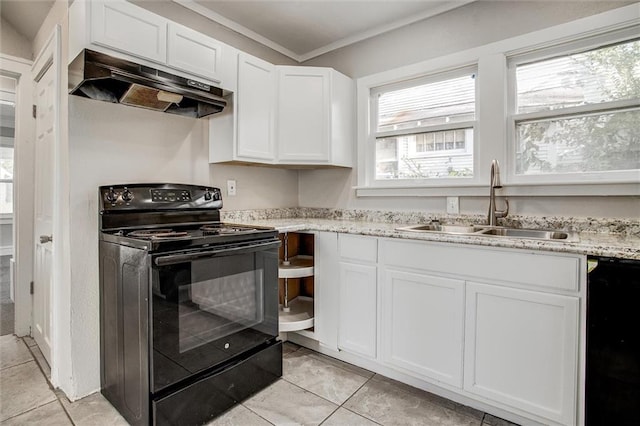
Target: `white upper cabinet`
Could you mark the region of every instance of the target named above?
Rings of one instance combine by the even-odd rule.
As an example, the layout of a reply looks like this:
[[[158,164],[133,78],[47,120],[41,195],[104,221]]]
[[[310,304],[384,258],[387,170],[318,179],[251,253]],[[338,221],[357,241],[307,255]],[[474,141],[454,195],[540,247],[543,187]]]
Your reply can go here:
[[[280,161],[328,162],[330,153],[329,138],[330,138],[331,80],[330,69],[313,67],[288,67],[278,67],[278,86],[279,90],[278,105],[278,127],[279,157]]]
[[[236,97],[237,107],[237,143],[235,160],[251,161],[262,160],[273,161],[275,157],[274,135],[275,107],[275,66],[267,62],[241,52],[238,57],[238,89]]]
[[[237,50],[223,43],[184,26],[170,22],[168,28],[167,64],[175,69],[181,69],[194,75],[203,77],[219,85],[223,85],[225,89],[236,91],[236,79],[235,75]]]
[[[91,19],[90,42],[120,51],[128,54],[158,62],[165,63],[167,56],[167,20],[153,13],[125,1],[106,0],[108,1],[91,1]]]
[[[354,136],[355,95],[353,80],[330,68],[287,66],[278,66],[278,117],[277,121],[278,159],[281,164],[307,164],[330,165],[350,167],[352,163],[352,151]]]
[[[123,0],[76,0],[69,8],[69,61],[73,60],[84,48],[90,48],[108,54],[115,54],[128,60],[196,80],[201,80],[230,91],[236,91],[237,65],[237,50],[212,38]]]
[[[223,112],[215,115],[209,119],[209,163],[252,163],[273,164],[276,156],[274,139],[275,127],[275,105],[276,75],[275,66],[260,59],[244,53],[238,53],[237,58],[237,90],[234,94],[227,97],[229,103]]]

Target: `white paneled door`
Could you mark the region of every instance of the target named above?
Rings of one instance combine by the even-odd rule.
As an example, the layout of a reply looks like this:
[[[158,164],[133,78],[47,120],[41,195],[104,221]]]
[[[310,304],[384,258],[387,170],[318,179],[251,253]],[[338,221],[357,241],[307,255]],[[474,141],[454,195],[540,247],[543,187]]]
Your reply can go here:
[[[35,255],[33,299],[33,323],[32,334],[47,361],[51,364],[51,303],[53,246],[52,241],[53,218],[54,168],[54,145],[55,141],[54,126],[54,117],[55,113],[54,102],[55,77],[54,66],[49,68],[36,83],[36,121],[35,168]]]

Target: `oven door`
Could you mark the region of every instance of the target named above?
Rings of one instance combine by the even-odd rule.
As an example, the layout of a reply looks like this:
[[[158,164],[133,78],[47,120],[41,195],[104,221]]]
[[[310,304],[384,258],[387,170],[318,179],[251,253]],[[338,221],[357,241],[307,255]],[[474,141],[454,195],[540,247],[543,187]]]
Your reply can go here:
[[[196,251],[157,254],[152,257],[152,381],[152,392],[157,392],[203,371],[221,367],[235,357],[272,339],[278,335],[278,253],[279,241],[270,239],[201,249]]]

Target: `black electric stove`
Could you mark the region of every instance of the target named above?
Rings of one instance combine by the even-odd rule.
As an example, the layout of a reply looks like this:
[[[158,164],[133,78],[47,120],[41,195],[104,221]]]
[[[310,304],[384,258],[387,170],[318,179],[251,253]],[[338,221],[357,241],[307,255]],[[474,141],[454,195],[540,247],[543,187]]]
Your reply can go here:
[[[224,223],[220,221],[221,193],[218,188],[179,184],[126,184],[100,187],[101,391],[131,424],[194,425],[206,423],[232,406],[277,380],[282,374],[282,344],[278,339],[278,250],[280,243],[273,228]]]

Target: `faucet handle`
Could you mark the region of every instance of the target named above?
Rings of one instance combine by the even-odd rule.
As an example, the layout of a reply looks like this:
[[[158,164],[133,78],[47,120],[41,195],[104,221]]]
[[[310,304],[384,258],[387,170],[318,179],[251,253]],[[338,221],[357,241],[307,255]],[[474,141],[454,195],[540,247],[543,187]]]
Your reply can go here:
[[[506,208],[504,209],[506,210],[495,210],[495,214],[496,218],[503,218],[507,216],[509,212],[509,203],[507,198],[504,199],[504,200]]]

